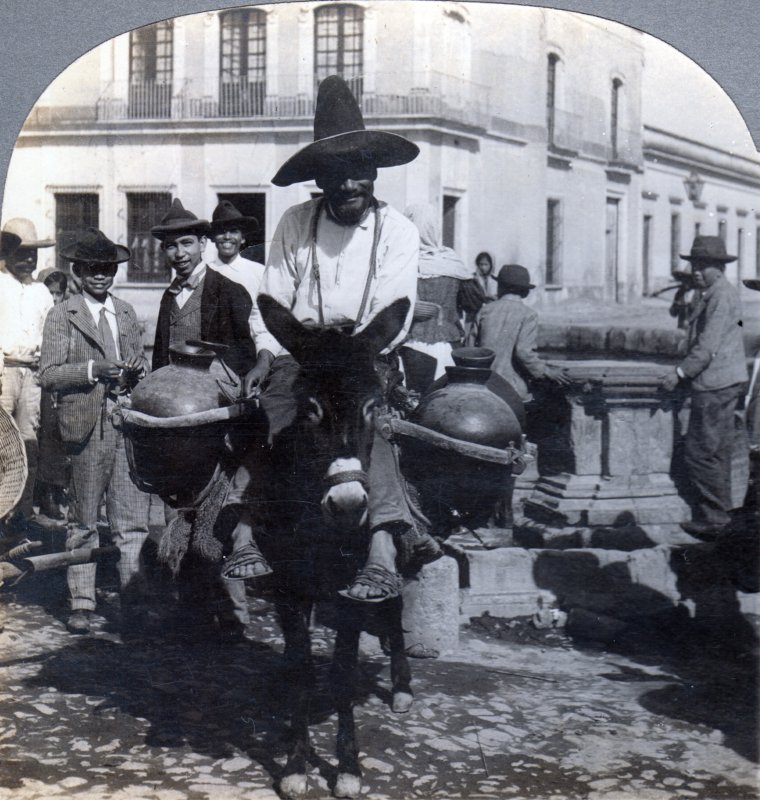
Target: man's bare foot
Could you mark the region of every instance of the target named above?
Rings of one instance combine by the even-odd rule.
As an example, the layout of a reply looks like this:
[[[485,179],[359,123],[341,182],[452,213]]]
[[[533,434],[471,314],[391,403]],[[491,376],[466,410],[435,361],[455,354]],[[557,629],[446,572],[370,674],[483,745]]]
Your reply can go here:
[[[226,560],[222,569],[222,577],[227,580],[242,580],[263,577],[272,573],[271,568],[256,544],[251,541],[235,549]]]
[[[359,573],[350,587],[342,592],[343,596],[356,600],[367,602],[377,602],[397,596],[400,589],[401,581],[396,569],[396,550],[391,532],[383,530],[377,530],[372,535],[369,554],[366,565]]]

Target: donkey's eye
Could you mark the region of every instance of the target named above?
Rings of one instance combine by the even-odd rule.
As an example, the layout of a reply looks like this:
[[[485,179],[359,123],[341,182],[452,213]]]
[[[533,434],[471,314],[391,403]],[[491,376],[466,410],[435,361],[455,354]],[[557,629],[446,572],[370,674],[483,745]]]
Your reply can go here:
[[[311,397],[307,400],[305,417],[311,423],[316,425],[320,423],[324,416],[324,411],[322,406],[315,397]]]

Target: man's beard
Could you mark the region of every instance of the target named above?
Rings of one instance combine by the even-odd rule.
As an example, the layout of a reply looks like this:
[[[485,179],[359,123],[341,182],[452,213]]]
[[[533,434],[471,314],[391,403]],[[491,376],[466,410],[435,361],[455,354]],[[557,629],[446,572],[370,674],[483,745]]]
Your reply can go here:
[[[349,203],[338,198],[337,202],[328,200],[328,207],[330,214],[337,223],[346,226],[350,226],[355,225],[362,221],[371,205],[372,199],[372,195],[362,194],[348,200],[355,200],[362,199],[361,203]]]

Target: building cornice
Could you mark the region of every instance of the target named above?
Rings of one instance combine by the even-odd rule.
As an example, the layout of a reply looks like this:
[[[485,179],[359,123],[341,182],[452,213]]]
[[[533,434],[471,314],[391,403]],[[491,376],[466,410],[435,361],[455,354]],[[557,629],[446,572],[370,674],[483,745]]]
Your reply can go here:
[[[643,149],[645,161],[689,170],[696,169],[702,173],[755,187],[760,187],[760,158],[754,159],[740,155],[667,131],[650,126],[644,126]]]

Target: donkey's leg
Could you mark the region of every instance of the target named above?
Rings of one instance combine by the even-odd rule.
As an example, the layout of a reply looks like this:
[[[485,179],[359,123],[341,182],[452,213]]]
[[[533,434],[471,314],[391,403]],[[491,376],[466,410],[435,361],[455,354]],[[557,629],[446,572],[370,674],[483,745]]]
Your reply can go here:
[[[404,643],[402,621],[402,597],[384,602],[376,611],[381,627],[385,634],[391,660],[392,702],[392,710],[397,713],[404,713],[409,711],[413,702],[413,694],[411,688],[411,670]]]
[[[361,771],[358,758],[358,747],[353,707],[355,699],[358,668],[358,654],[360,634],[364,617],[364,609],[353,604],[341,603],[338,608],[339,620],[337,627],[331,674],[332,692],[338,715],[338,729],[336,750],[338,761],[338,774],[333,794],[340,798],[357,798],[361,791]]]
[[[310,603],[294,601],[280,603],[276,606],[285,641],[285,679],[290,689],[290,716],[292,740],[287,760],[279,786],[280,792],[285,798],[296,798],[305,794],[307,787],[306,765],[310,751],[309,728],[309,713],[315,677],[309,632]]]

